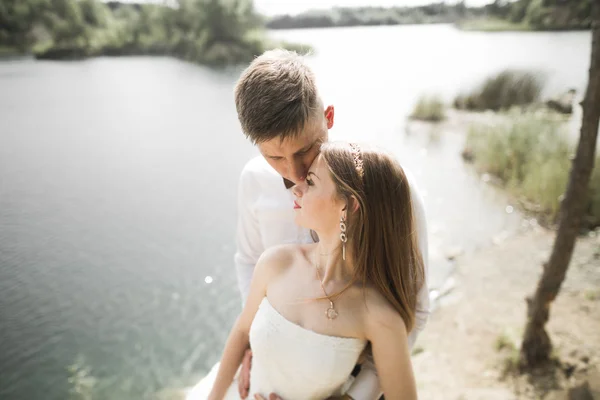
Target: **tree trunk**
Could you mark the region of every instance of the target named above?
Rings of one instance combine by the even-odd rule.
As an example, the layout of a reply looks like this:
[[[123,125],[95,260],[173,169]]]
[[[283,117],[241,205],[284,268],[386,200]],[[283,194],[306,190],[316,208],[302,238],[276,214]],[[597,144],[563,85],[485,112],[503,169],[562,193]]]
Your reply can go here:
[[[600,115],[600,4],[595,2],[592,11],[592,50],[588,86],[583,103],[583,116],[579,141],[575,158],[573,162],[564,199],[561,204],[559,226],[550,259],[544,266],[544,270],[533,298],[527,298],[528,320],[521,348],[521,366],[532,368],[548,360],[552,347],[551,341],[544,327],[548,319],[551,304],[558,294],[568,268],[587,203],[590,176],[594,166],[596,145]]]

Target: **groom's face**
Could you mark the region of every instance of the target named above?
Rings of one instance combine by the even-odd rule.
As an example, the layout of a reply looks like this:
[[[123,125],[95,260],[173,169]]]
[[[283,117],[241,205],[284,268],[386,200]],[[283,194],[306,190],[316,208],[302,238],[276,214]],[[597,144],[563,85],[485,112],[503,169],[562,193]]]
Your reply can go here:
[[[319,116],[308,121],[305,125],[303,131],[294,136],[288,137],[283,140],[279,137],[257,144],[261,153],[272,167],[283,177],[297,184],[304,182],[309,169],[315,159],[320,151],[320,145],[328,140],[328,129],[333,126],[333,107],[329,106],[325,111],[324,116]]]

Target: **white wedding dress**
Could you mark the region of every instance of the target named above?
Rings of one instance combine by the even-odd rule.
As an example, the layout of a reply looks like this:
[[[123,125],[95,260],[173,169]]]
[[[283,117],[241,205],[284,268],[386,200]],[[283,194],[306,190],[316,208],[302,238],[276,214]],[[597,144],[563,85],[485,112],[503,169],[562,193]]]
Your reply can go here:
[[[250,330],[250,342],[253,353],[249,399],[254,399],[254,394],[260,394],[267,398],[270,393],[275,393],[287,400],[320,400],[343,393],[349,385],[352,371],[367,342],[361,339],[335,337],[317,333],[295,324],[286,319],[270,304],[269,300],[265,297],[260,305]],[[206,377],[187,393],[186,400],[205,400],[210,392],[218,370],[218,363]],[[225,396],[225,400],[240,400],[236,381],[234,381]]]

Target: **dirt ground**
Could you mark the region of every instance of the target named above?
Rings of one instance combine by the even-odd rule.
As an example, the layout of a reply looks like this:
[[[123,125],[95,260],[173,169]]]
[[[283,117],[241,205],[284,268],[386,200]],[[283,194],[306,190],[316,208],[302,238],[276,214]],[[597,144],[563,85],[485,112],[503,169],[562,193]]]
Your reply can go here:
[[[587,384],[594,400],[600,399],[600,230],[579,239],[564,283],[558,297],[552,305],[547,329],[554,346],[554,362],[532,374],[520,375],[515,367],[526,318],[526,297],[533,294],[554,240],[555,232],[538,227],[473,254],[467,254],[457,259],[456,286],[433,313],[425,329],[420,335],[413,353],[413,363],[418,384],[420,399],[479,400],[536,399],[552,400],[567,399],[587,399],[591,397],[576,397],[572,388]]]

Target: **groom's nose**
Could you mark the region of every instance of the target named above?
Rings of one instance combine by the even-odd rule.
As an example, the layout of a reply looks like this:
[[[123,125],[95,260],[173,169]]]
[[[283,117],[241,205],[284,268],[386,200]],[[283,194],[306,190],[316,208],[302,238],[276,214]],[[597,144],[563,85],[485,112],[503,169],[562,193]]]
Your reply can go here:
[[[305,192],[308,185],[307,186],[306,181],[302,181],[302,182],[296,184],[292,189],[293,194],[297,197],[300,198],[302,197]]]
[[[296,160],[289,164],[289,177],[293,182],[297,184],[305,181],[306,177],[307,169],[303,162],[299,160]]]

